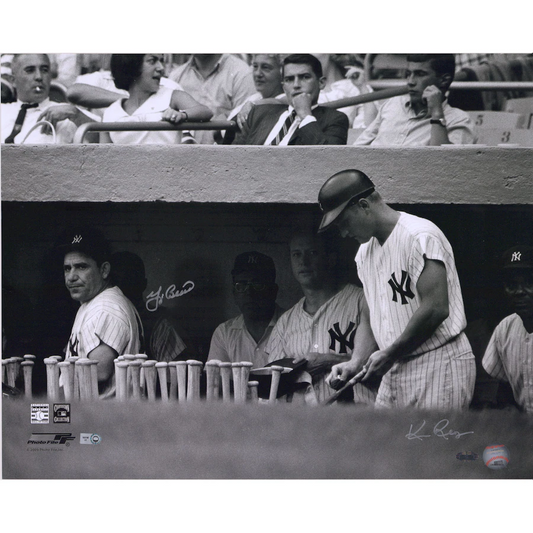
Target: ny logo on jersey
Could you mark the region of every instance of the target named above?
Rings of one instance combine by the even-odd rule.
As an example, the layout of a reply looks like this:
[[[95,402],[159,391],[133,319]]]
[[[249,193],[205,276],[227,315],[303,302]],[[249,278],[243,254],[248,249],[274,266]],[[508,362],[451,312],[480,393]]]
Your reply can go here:
[[[354,323],[350,321],[349,325],[344,333],[341,332],[339,322],[335,323],[332,328],[329,329],[330,341],[329,349],[338,353],[347,353],[347,348],[353,351],[354,343],[354,339],[356,331]],[[337,341],[339,344],[339,349],[338,351],[335,349]]]
[[[411,279],[409,275],[406,271],[402,270],[402,276],[399,284],[396,278],[395,273],[392,273],[391,278],[388,282],[392,289],[393,293],[392,300],[396,303],[398,300],[397,295],[399,294],[401,297],[401,304],[404,305],[408,303],[407,298],[413,299],[415,296],[410,287]]]
[[[71,244],[77,244],[81,242],[82,238],[82,236],[80,235],[75,235]]]
[[[517,251],[519,252],[514,252],[512,253],[511,262],[520,261],[521,259],[521,252]]]
[[[69,353],[70,357],[77,357],[79,356],[78,351],[79,343],[79,339],[76,337],[72,338],[72,336],[69,340]]]

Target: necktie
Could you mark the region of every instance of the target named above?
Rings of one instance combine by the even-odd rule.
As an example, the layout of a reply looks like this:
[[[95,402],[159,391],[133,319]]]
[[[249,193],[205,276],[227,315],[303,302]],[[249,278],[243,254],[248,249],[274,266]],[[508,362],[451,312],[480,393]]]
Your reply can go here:
[[[20,133],[26,114],[28,108],[34,108],[38,107],[38,103],[34,103],[30,104],[23,103],[18,114],[12,131],[8,137],[3,141],[7,144],[11,144],[14,143],[14,138]]]
[[[275,138],[271,143],[271,145],[278,145],[288,132],[290,128],[296,117],[296,111],[293,110],[286,119],[282,126],[281,130],[277,134]]]

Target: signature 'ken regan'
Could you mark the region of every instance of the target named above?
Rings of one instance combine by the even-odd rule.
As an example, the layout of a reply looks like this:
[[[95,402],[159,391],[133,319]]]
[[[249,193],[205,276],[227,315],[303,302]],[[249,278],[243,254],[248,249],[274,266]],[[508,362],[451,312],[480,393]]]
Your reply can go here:
[[[437,422],[433,428],[433,435],[442,438],[448,441],[448,437],[452,437],[458,439],[465,435],[475,433],[472,431],[464,432],[460,432],[452,430],[445,431],[449,424],[449,420],[443,419]],[[423,438],[430,438],[432,435],[430,434],[420,434],[426,423],[425,419],[417,430],[413,431],[413,426],[411,423],[409,431],[405,436],[408,440],[423,440]]]

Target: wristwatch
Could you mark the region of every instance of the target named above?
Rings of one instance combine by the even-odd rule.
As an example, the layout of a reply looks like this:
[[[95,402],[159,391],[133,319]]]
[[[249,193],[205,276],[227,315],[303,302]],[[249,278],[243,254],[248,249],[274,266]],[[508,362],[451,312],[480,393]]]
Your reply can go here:
[[[430,124],[437,124],[442,126],[446,128],[447,125],[446,122],[444,118],[439,118],[441,119],[430,119]]]

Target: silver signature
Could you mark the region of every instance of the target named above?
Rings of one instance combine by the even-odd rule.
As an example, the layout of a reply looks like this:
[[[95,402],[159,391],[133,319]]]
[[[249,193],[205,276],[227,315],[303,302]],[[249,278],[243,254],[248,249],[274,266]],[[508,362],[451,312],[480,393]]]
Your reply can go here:
[[[184,283],[181,289],[177,290],[176,285],[170,285],[164,293],[161,285],[157,291],[153,291],[147,296],[146,305],[147,310],[153,312],[157,310],[160,304],[162,304],[164,299],[171,299],[179,297],[192,291],[195,286],[194,282],[189,280]]]
[[[445,431],[449,424],[449,420],[445,419],[441,419],[433,428],[433,435],[442,438],[448,441],[448,437],[452,437],[458,439],[464,435],[475,433],[471,431],[461,433],[457,431],[451,430]],[[430,438],[432,435],[426,435],[420,434],[426,423],[425,419],[417,430],[413,431],[413,424],[411,424],[409,432],[404,436],[409,440],[422,440],[425,438]]]

